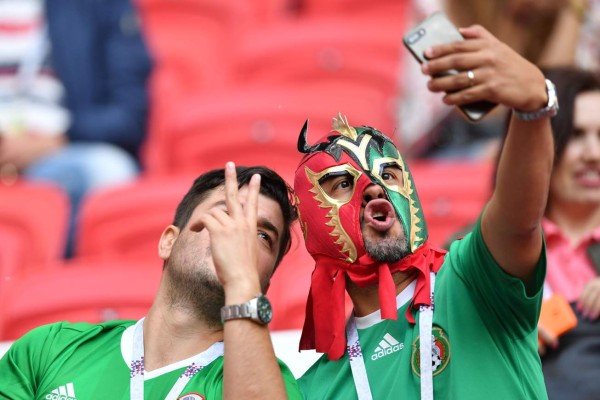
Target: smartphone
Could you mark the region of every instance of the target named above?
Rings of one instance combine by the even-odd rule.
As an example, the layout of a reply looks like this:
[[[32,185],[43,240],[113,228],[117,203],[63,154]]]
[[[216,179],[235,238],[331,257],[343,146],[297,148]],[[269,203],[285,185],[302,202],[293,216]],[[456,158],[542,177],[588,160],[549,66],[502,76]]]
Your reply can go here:
[[[463,36],[447,17],[444,13],[438,11],[432,14],[403,36],[403,42],[405,46],[420,63],[426,62],[427,60],[424,54],[426,49],[435,45],[444,44],[464,40]],[[479,121],[498,104],[487,101],[479,101],[459,106],[457,107],[467,119],[473,122]],[[461,72],[453,69],[445,72],[439,76],[455,75]]]

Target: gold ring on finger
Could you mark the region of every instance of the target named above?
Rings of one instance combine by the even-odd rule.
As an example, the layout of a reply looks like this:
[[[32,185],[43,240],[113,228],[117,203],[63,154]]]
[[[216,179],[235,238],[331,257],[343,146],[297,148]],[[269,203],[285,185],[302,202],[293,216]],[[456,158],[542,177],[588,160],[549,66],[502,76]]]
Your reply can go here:
[[[469,82],[469,87],[470,87],[474,86],[475,82],[474,83],[475,78],[475,74],[474,74],[473,70],[468,70],[466,74]]]

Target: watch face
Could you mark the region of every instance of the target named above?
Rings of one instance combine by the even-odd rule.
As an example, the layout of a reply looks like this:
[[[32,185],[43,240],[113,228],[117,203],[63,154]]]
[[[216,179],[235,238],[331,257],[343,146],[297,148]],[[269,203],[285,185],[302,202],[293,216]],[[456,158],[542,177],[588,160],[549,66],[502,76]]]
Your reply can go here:
[[[272,310],[271,305],[268,299],[264,296],[259,296],[257,299],[257,311],[258,317],[264,324],[268,324],[272,319]]]

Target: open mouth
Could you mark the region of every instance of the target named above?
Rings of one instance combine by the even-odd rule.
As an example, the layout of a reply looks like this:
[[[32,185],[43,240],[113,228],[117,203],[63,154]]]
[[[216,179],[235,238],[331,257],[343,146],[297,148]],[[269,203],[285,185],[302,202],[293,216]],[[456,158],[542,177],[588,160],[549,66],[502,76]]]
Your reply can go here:
[[[581,186],[585,188],[596,188],[600,187],[600,172],[595,169],[584,169],[586,170],[579,171],[575,173],[575,178],[577,183]]]
[[[384,199],[374,199],[376,200],[369,201],[364,209],[363,218],[364,223],[371,227],[375,230],[381,232],[386,231],[392,227],[396,219],[395,212],[390,202]]]

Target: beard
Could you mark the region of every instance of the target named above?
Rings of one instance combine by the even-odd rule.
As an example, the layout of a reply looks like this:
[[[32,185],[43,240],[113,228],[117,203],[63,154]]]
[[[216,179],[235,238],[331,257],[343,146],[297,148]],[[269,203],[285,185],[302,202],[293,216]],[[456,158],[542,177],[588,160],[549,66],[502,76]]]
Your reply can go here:
[[[370,237],[366,238],[363,234],[363,239],[366,252],[375,260],[380,262],[389,263],[397,262],[410,254],[408,248],[407,242],[405,236],[392,237],[386,232],[374,238]]]
[[[225,296],[223,287],[206,261],[213,259],[210,247],[204,248],[204,255],[200,249],[190,252],[190,246],[176,246],[182,248],[181,252],[174,248],[171,256],[167,262],[165,272],[168,276],[168,301],[172,307],[188,312],[204,322],[211,327],[221,327],[220,309],[225,305]]]

